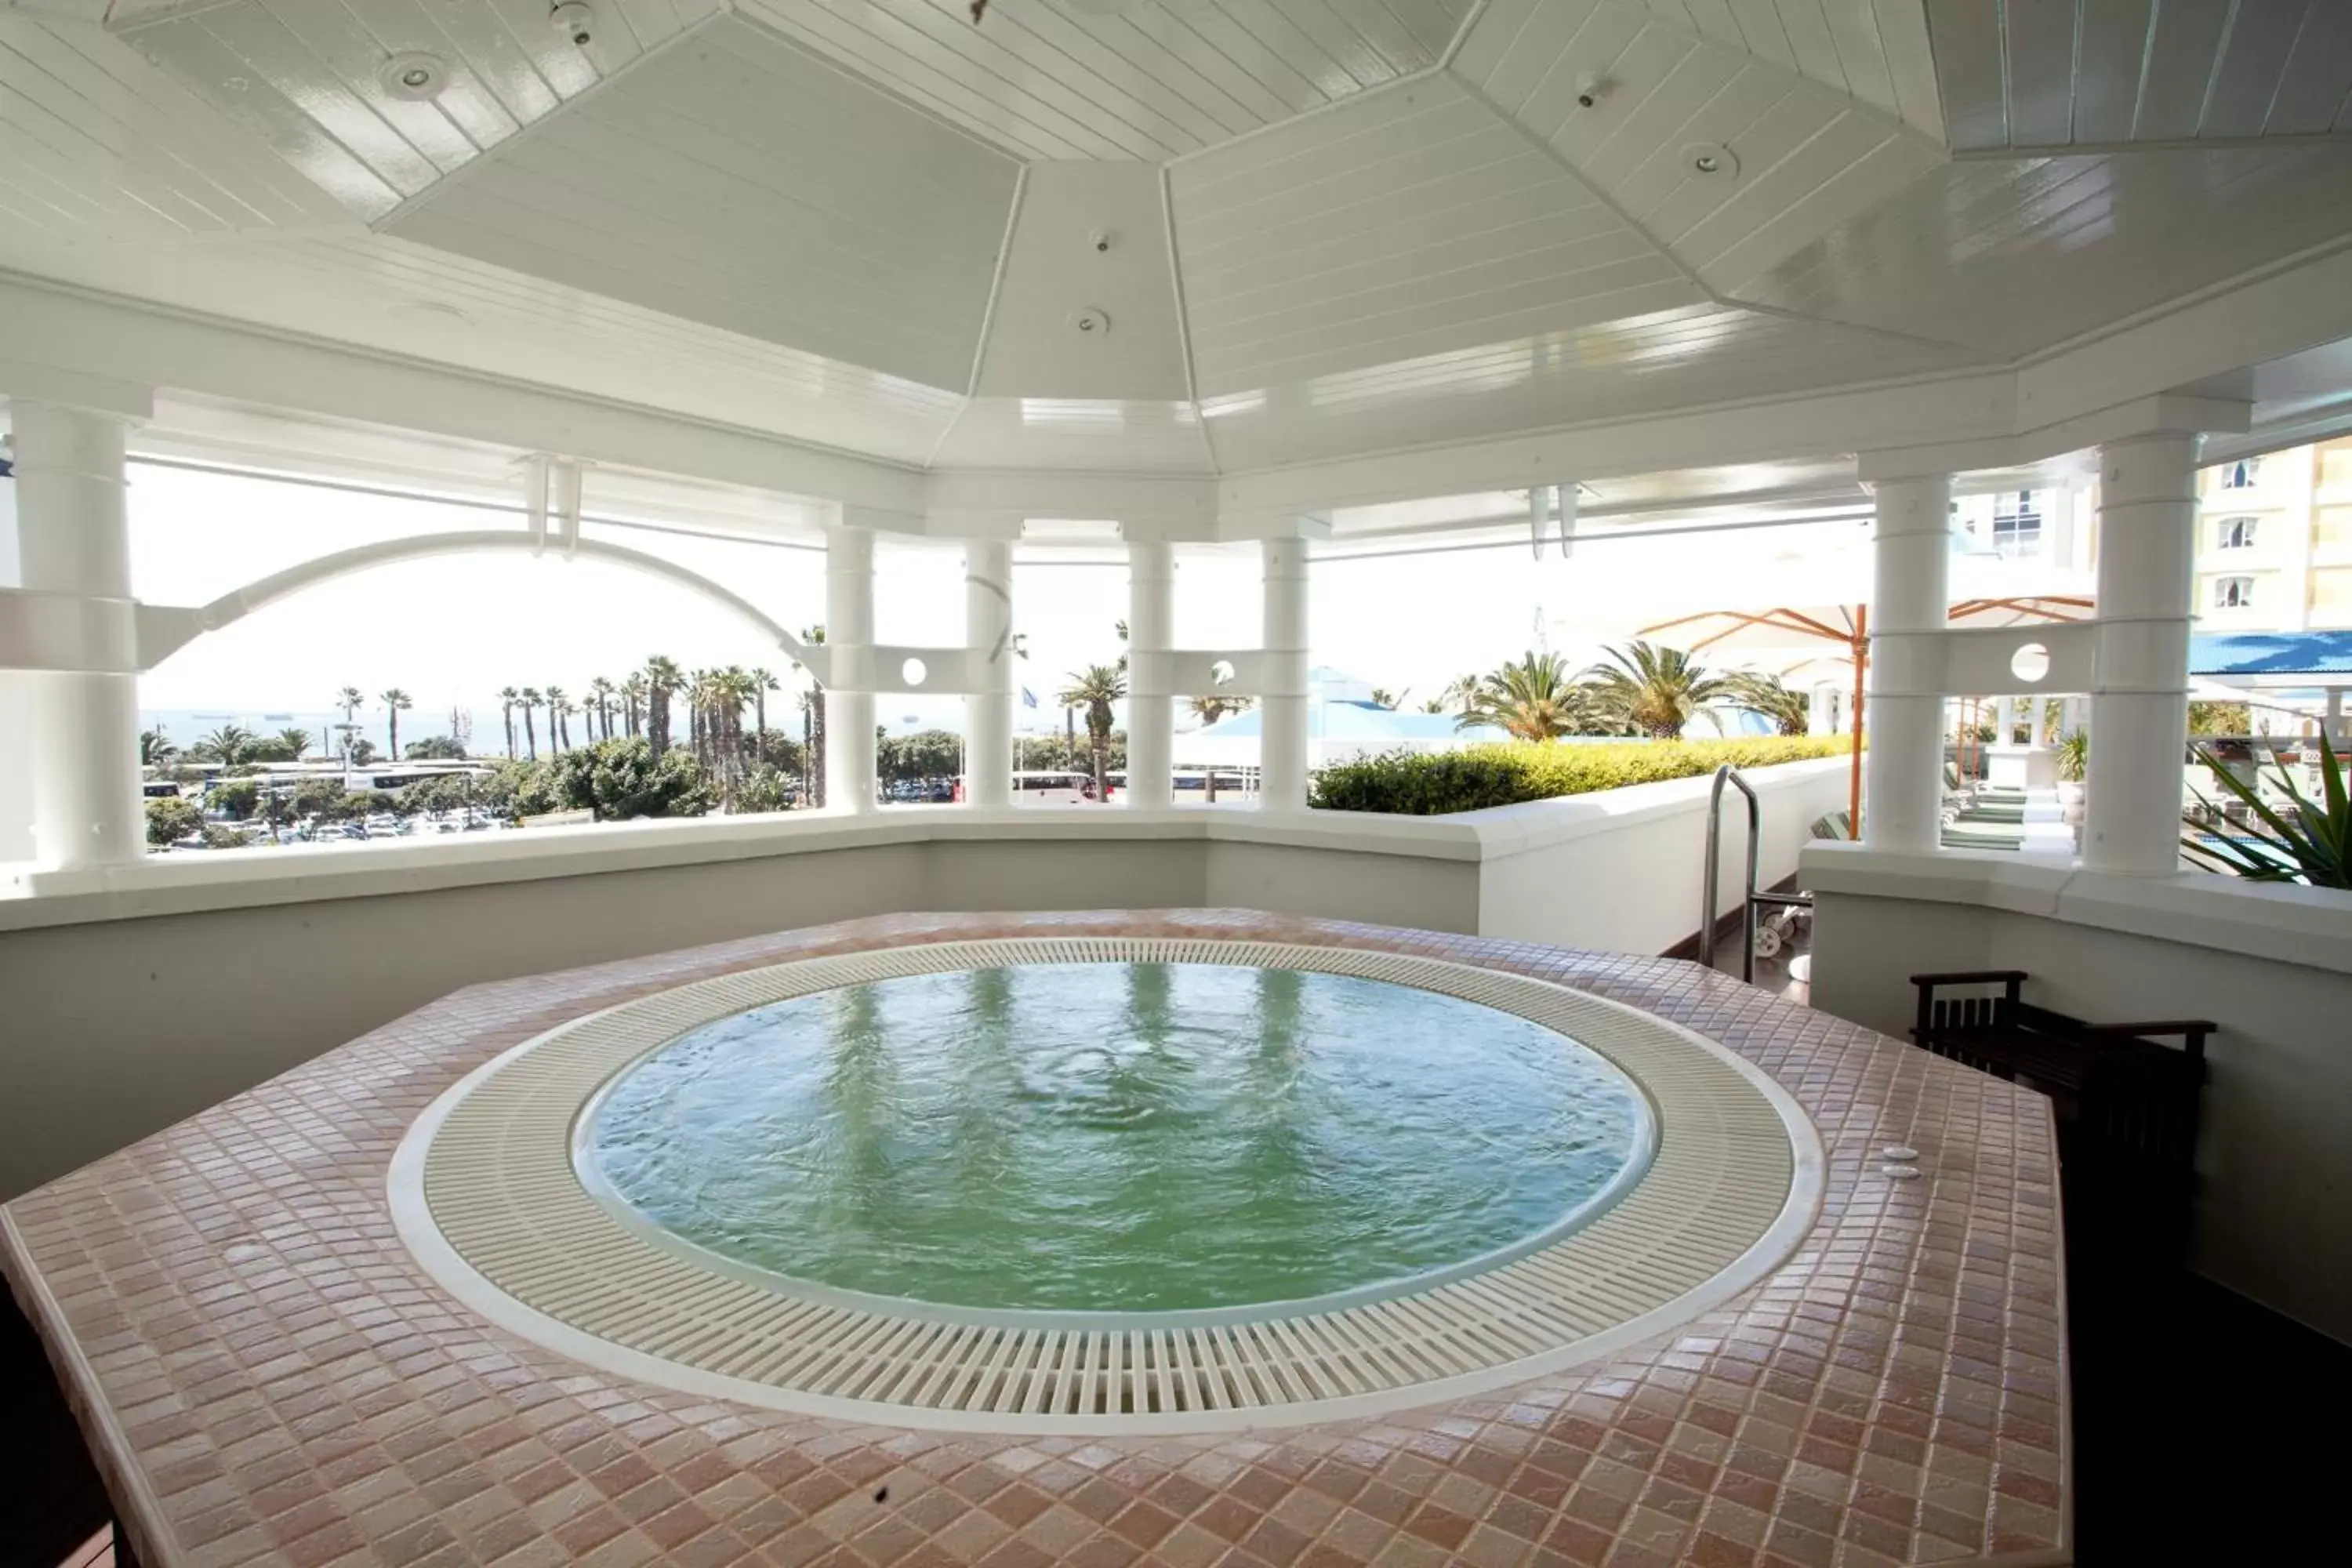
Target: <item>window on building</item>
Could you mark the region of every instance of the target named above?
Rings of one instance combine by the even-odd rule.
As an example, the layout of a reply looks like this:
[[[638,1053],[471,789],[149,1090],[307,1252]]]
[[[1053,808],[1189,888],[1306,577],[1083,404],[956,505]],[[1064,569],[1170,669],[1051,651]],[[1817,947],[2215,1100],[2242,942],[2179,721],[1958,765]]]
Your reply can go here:
[[[2250,548],[2255,543],[2257,521],[2254,517],[2236,516],[2221,519],[2218,530],[2218,544],[2221,549],[2228,550]]]
[[[2249,576],[2227,576],[2215,580],[2212,602],[2214,609],[2227,609],[2252,607],[2254,595],[2254,580]]]
[[[2260,467],[2260,458],[2248,458],[2223,465],[2221,471],[2221,488],[2228,489],[2241,489],[2252,488],[2258,480]]]
[[[1996,554],[2006,559],[2039,554],[2042,521],[2034,502],[2032,491],[2021,490],[2011,496],[2004,493],[1996,502],[1992,524],[1992,540]]]

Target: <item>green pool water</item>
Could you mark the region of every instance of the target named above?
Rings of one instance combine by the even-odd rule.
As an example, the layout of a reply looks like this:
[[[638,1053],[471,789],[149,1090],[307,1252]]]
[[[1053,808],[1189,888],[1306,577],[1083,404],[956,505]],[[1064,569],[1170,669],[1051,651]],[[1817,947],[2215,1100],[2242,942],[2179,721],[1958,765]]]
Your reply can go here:
[[[882,980],[771,1005],[703,1026],[654,1051],[619,1076],[594,1107],[579,1140],[583,1175],[647,1221],[734,1262],[835,1288],[966,1309],[1131,1312],[1232,1307],[1326,1296],[1423,1278],[1547,1236],[1646,1157],[1646,1111],[1631,1081],[1587,1047],[1517,1016],[1408,986],[1304,971],[1201,964],[1024,964]]]

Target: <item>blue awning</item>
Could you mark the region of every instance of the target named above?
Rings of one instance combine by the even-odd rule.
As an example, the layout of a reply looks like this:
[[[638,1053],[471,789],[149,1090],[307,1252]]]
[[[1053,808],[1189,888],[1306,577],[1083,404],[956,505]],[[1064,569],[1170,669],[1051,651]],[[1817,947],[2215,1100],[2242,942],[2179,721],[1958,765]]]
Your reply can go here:
[[[2352,675],[2352,631],[2314,631],[2306,632],[2200,634],[2190,637],[2189,668],[2193,676],[2221,678],[2236,677],[2315,676],[2330,674]]]

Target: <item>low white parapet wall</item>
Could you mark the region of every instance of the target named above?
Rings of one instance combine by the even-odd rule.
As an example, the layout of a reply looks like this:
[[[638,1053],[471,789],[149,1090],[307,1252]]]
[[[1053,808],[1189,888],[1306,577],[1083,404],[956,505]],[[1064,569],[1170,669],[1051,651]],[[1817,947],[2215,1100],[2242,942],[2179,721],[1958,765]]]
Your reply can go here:
[[[1843,844],[1817,846],[1803,855],[1801,879],[1817,893],[1811,998],[1817,1008],[1899,1036],[1915,1019],[1913,973],[2006,968],[2028,973],[2027,999],[2095,1023],[2206,1017],[2217,1024],[2203,1107],[2196,1267],[2208,1277],[2336,1338],[2352,1342],[2352,895],[2200,874],[2134,879],[2091,872],[2058,858],[1974,852],[1894,854]]]
[[[1193,807],[1143,812],[1086,806],[984,811],[949,807],[559,827],[442,839],[171,855],[97,875],[1,878],[0,953],[7,1094],[0,1095],[0,1199],[13,1195],[465,985],[861,916],[924,911],[1232,907],[1655,954],[1696,931],[1706,783],[1703,777],[1438,818]],[[1845,762],[1838,758],[1763,770],[1765,880],[1788,875],[1809,823],[1843,801]],[[1727,803],[1725,910],[1736,910],[1744,829]]]

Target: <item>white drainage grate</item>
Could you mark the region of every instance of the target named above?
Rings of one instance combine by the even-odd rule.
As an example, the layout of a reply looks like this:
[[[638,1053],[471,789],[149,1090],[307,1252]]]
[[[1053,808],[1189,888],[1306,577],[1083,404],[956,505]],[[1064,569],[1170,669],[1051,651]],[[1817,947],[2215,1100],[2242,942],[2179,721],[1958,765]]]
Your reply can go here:
[[[1605,1352],[1716,1305],[1778,1265],[1810,1225],[1821,1185],[1819,1141],[1792,1100],[1753,1066],[1694,1034],[1616,1003],[1523,976],[1401,954],[1360,950],[1133,937],[954,942],[810,959],[692,984],[572,1022],[505,1053],[444,1094],[405,1137],[393,1166],[391,1202],[404,1237],[435,1278],[499,1325],[593,1365],[647,1382],[805,1413],[929,1427],[1034,1432],[1202,1431],[1360,1415],[1498,1385]],[[1612,1206],[1549,1246],[1414,1293],[1315,1310],[1111,1316],[961,1312],[777,1283],[631,1223],[584,1189],[572,1162],[573,1128],[600,1089],[641,1055],[702,1024],[795,995],[902,975],[1013,964],[1076,962],[1219,963],[1315,970],[1419,987],[1516,1013],[1581,1042],[1615,1062],[1648,1093],[1660,1136],[1649,1171]]]

